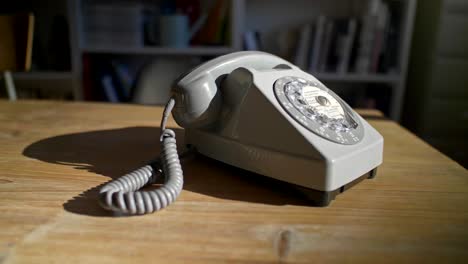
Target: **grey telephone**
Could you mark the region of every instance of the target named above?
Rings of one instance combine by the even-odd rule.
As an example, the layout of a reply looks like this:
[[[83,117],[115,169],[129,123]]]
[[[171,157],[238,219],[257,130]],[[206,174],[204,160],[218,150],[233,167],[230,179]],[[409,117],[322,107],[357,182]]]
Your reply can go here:
[[[185,143],[191,145],[199,153],[231,165],[289,183],[304,191],[316,205],[328,205],[337,195],[361,179],[373,177],[383,158],[383,137],[335,94],[314,77],[288,62],[271,54],[260,52],[238,52],[216,58],[197,67],[176,81],[172,90],[172,97],[166,107],[161,125],[162,154],[158,161],[108,183],[100,190],[101,205],[110,210],[133,214],[141,214],[156,211],[172,203],[180,193],[183,183],[182,171],[176,148],[174,131],[166,128],[167,119],[171,111],[176,122],[185,129]],[[141,187],[155,182],[158,175],[164,175],[166,182],[160,188],[150,191],[138,191]]]

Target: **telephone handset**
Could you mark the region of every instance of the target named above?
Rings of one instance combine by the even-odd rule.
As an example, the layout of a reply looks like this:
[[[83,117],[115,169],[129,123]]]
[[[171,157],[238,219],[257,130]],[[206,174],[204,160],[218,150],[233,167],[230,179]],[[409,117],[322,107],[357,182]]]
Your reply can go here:
[[[185,143],[192,146],[196,151],[213,159],[292,184],[305,192],[316,205],[327,205],[340,193],[361,179],[373,177],[383,158],[383,137],[353,110],[339,97],[314,77],[288,62],[268,53],[247,51],[234,53],[216,58],[201,65],[176,80],[172,89],[172,96],[165,109],[161,125],[162,154],[157,162],[108,183],[100,190],[101,205],[110,210],[133,214],[149,213],[165,207],[175,200],[181,191],[183,182],[182,172],[175,145],[175,133],[164,126],[171,111],[176,122],[185,129]],[[165,175],[166,183],[158,189],[150,191],[137,191],[143,186],[154,182],[159,174]]]

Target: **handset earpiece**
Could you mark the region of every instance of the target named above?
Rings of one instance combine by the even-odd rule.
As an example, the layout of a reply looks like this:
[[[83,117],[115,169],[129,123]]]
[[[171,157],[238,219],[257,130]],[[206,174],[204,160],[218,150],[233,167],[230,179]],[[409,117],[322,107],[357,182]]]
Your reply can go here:
[[[174,118],[179,125],[186,128],[199,127],[205,127],[217,120],[221,108],[222,98],[215,81],[211,75],[205,74],[192,79],[188,82],[180,82],[173,87],[172,91],[172,95],[175,100],[175,106],[172,113],[173,113]]]
[[[276,67],[280,67],[297,68],[288,62],[276,56],[267,53],[255,51],[246,51],[244,52],[237,52],[216,58],[201,65],[179,78],[174,85],[172,89],[172,93],[175,100],[175,107],[173,111],[174,118],[179,125],[186,128],[199,128],[209,126],[215,123],[218,119],[221,113],[223,100],[217,81],[219,77],[230,73],[240,67],[250,67],[258,70],[267,69],[272,69]]]

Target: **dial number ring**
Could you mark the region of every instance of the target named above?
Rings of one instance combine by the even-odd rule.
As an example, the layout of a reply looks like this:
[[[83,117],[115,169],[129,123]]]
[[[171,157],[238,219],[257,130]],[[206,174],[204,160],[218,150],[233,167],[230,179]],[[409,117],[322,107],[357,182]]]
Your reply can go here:
[[[355,144],[362,140],[364,133],[360,120],[353,112],[350,107],[335,94],[319,82],[315,82],[297,77],[290,76],[283,77],[275,81],[273,89],[276,97],[280,104],[287,113],[304,127],[310,131],[328,140],[345,145],[350,145]]]

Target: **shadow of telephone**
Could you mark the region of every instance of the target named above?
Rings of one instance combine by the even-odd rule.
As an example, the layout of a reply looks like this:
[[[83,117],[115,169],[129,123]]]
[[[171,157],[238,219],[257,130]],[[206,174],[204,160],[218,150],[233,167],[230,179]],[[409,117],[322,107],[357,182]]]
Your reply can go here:
[[[165,108],[161,124],[161,154],[158,160],[107,184],[100,191],[100,204],[107,209],[129,214],[141,214],[153,212],[164,208],[176,200],[183,187],[183,174],[176,148],[175,133],[165,126],[171,111],[177,123],[185,129],[185,142],[198,152],[204,155],[231,165],[295,185],[307,193],[315,204],[328,205],[335,196],[363,178],[375,176],[376,167],[382,163],[383,149],[383,137],[335,94],[314,77],[281,58],[262,52],[238,52],[216,58],[201,65],[176,80],[172,89],[172,96]],[[149,191],[138,190],[144,186],[153,183],[160,177],[164,177],[165,183],[160,188]]]

